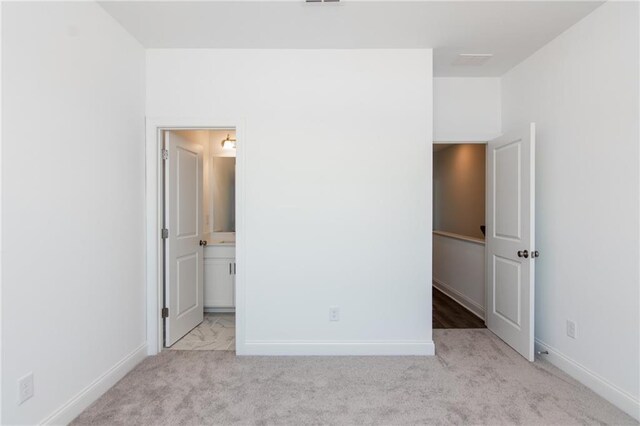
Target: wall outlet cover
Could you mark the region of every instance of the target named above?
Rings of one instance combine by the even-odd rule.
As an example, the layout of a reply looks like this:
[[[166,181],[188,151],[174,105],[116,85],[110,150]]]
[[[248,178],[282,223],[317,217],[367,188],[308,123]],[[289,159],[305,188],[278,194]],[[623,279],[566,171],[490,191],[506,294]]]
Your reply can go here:
[[[333,306],[329,308],[329,320],[332,321],[339,321],[340,319],[340,311],[339,307],[335,306]]]
[[[18,405],[23,403],[34,395],[34,380],[33,373],[29,373],[18,380]]]
[[[577,337],[577,327],[575,322],[570,320],[567,320],[566,325],[567,332],[567,336],[574,339]]]

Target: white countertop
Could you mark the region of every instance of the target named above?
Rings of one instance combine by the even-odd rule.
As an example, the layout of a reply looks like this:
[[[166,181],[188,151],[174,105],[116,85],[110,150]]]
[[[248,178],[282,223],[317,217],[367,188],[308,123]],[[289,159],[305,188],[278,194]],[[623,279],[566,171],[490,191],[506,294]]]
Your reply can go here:
[[[207,242],[207,246],[235,246],[235,233],[231,232],[215,232],[209,233],[204,235],[204,237]]]

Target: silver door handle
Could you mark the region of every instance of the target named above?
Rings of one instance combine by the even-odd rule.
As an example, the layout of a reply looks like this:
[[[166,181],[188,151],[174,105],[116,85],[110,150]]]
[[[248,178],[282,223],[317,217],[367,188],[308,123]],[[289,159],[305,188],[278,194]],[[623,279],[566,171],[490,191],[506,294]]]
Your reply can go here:
[[[527,258],[529,257],[529,253],[528,250],[523,250],[525,251],[518,251],[517,253],[518,257],[522,257]]]

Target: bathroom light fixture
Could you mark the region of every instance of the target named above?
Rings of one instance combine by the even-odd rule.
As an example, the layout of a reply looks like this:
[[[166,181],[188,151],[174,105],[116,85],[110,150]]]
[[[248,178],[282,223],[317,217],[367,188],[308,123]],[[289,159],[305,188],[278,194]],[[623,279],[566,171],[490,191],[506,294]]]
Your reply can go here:
[[[227,150],[232,149],[236,149],[236,140],[235,138],[231,139],[228,133],[226,137],[221,143],[221,145],[223,149]]]

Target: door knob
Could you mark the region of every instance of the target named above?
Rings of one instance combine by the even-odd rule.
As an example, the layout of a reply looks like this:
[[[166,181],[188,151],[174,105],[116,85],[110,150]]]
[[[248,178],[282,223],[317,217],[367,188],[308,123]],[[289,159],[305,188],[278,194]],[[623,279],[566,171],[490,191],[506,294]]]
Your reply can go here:
[[[205,246],[207,245],[207,241],[205,240],[200,240],[199,245],[201,246]]]
[[[517,253],[518,257],[522,257],[527,258],[529,257],[529,254],[528,250],[524,250],[522,251],[518,251]]]
[[[532,258],[536,258],[540,256],[539,251],[536,250],[532,252],[531,255]]]

